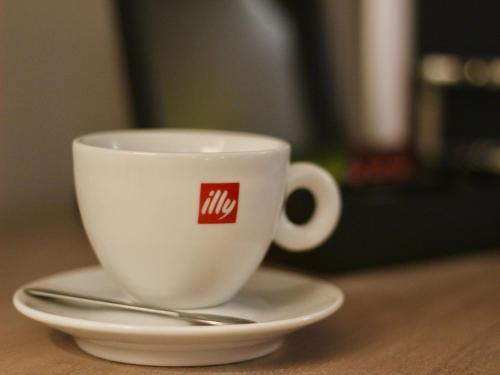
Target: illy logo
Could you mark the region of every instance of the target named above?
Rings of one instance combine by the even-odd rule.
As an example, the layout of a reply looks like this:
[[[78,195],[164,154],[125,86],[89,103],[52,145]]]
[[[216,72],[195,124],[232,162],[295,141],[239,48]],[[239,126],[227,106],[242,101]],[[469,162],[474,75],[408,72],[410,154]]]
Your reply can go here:
[[[236,223],[238,205],[239,189],[239,183],[202,183],[200,189],[200,197],[198,221],[199,224],[211,224]]]

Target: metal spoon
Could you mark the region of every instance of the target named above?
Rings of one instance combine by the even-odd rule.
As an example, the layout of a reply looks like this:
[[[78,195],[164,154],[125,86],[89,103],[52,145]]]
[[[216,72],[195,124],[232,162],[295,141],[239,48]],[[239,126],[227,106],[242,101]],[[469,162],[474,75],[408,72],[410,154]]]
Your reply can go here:
[[[24,293],[31,296],[44,298],[61,300],[73,302],[83,302],[99,306],[113,307],[119,309],[147,313],[166,316],[191,322],[196,324],[218,326],[222,325],[243,324],[255,323],[255,321],[241,318],[215,314],[197,313],[187,312],[170,309],[159,308],[151,306],[143,306],[116,300],[96,297],[92,297],[78,294],[43,288],[25,288]]]

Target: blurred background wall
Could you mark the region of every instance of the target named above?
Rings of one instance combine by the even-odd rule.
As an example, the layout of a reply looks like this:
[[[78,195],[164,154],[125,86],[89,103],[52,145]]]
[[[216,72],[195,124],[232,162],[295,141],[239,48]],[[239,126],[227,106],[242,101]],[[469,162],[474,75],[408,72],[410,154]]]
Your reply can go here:
[[[40,1],[18,0],[0,0],[0,222],[6,222],[17,218],[24,219],[35,216],[41,218],[48,211],[74,209],[73,197],[71,141],[77,135],[91,131],[130,126],[129,96],[124,77],[122,54],[119,47],[112,2],[104,0],[54,0]]]

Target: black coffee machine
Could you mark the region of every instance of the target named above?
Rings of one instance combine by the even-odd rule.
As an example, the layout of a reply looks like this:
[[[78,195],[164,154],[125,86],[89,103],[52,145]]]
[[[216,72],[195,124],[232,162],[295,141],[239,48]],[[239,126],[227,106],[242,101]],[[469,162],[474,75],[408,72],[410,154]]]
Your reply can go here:
[[[268,260],[328,272],[419,259],[500,246],[500,190],[500,108],[500,25],[497,20],[500,4],[493,0],[470,2],[449,0],[405,2],[399,13],[379,8],[376,3],[357,0],[204,1],[202,6],[198,1],[117,0],[116,6],[133,96],[137,126],[214,127],[262,132],[286,138],[296,147],[295,159],[311,159],[330,169],[342,183],[344,202],[343,216],[335,234],[316,251],[292,255],[274,246]],[[408,106],[405,119],[389,126],[392,117],[383,115],[378,123],[358,117],[364,107],[383,102],[384,90],[363,91],[367,82],[378,82],[381,87],[391,80],[379,81],[367,73],[374,68],[365,57],[367,49],[381,65],[392,60],[377,47],[385,32],[363,39],[362,32],[382,18],[404,33],[400,52],[410,57],[393,68],[408,71],[394,85],[408,88],[395,101],[395,107]],[[313,210],[314,200],[307,193],[299,191],[293,194],[286,209],[297,222],[305,221]],[[387,129],[405,135],[395,139]],[[390,43],[381,47],[394,51]],[[391,137],[399,142],[383,142]]]

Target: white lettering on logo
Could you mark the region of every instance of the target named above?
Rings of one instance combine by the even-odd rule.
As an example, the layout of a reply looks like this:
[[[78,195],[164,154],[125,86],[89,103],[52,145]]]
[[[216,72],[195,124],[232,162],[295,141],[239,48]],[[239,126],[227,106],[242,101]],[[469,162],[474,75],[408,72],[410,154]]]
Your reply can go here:
[[[218,190],[211,190],[209,193],[202,206],[202,210],[201,211],[202,215],[215,213],[217,215],[221,214],[223,215],[216,220],[221,220],[230,214],[234,209],[236,205],[236,200],[234,200],[227,198],[228,192],[227,190],[222,191]]]

